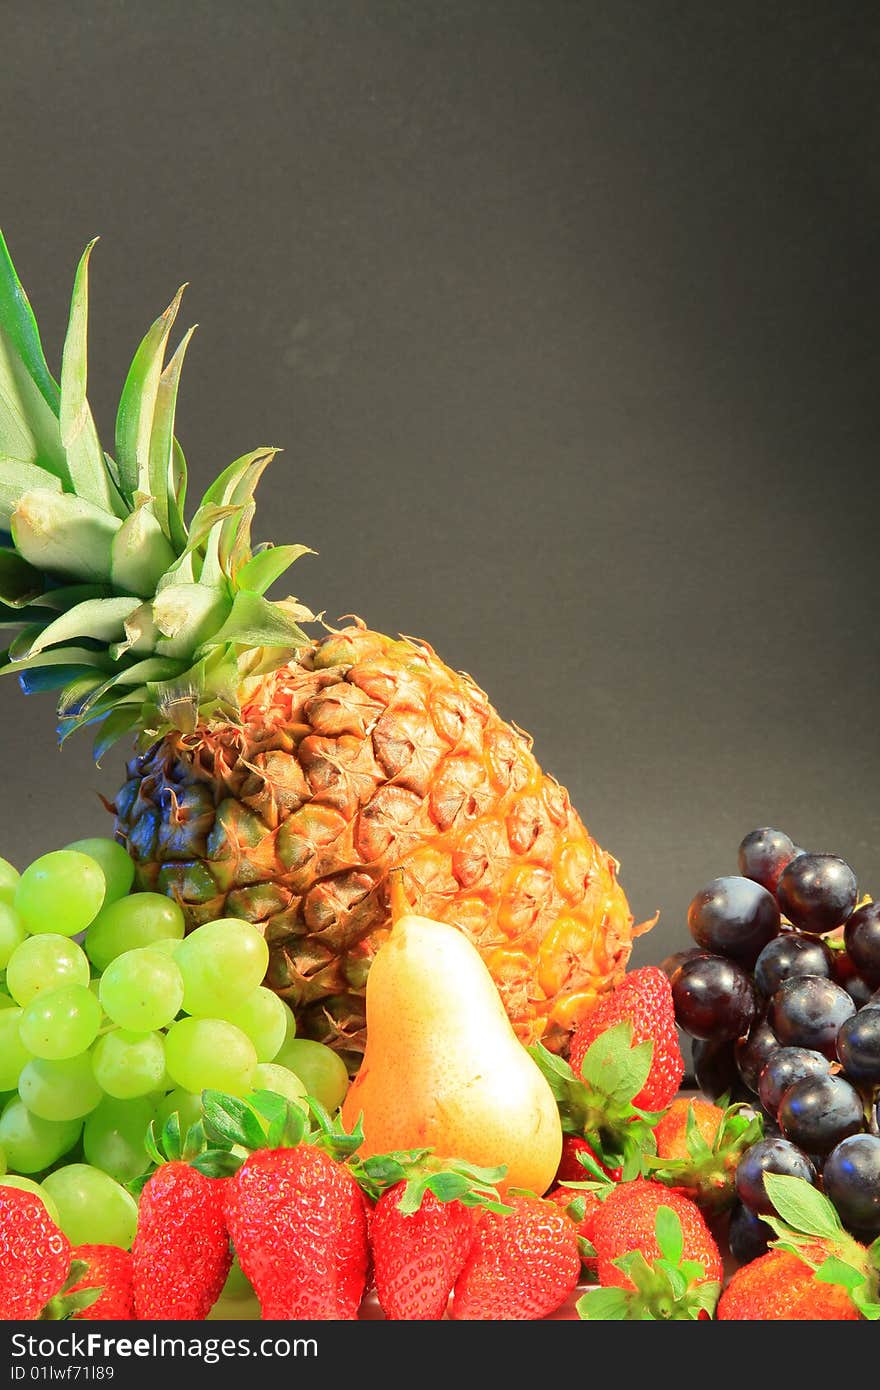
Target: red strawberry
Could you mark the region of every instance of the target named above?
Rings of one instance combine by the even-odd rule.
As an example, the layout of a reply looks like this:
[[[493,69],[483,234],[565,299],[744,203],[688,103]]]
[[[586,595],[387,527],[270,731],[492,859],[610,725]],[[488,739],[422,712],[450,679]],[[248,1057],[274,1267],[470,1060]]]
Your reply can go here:
[[[0,1320],[37,1319],[50,1299],[60,1292],[68,1276],[71,1260],[71,1248],[67,1239],[50,1218],[43,1203],[34,1193],[0,1184]]]
[[[363,1295],[368,1262],[367,1224],[362,1193],[348,1169],[309,1143],[290,1148],[258,1150],[250,1155],[227,1185],[226,1220],[241,1266],[258,1296],[264,1319],[354,1319]]]
[[[633,1103],[639,1108],[650,1111],[662,1110],[674,1099],[685,1071],[678,1040],[671,989],[667,976],[658,967],[644,967],[627,974],[615,991],[601,998],[598,1004],[579,1024],[571,1040],[569,1058],[573,1070],[579,1075],[586,1051],[592,1042],[613,1025],[626,1021],[632,1024],[634,1044],[649,1040],[654,1046],[650,1076]]]
[[[657,1153],[644,1159],[643,1167],[649,1171],[651,1177],[697,1202],[705,1213],[716,1214],[730,1207],[735,1199],[734,1177],[743,1153],[763,1136],[763,1123],[748,1106],[735,1105],[725,1110],[704,1100],[676,1099],[654,1128]]]
[[[784,1250],[773,1250],[736,1271],[718,1304],[717,1320],[860,1320],[861,1316],[844,1286],[817,1281],[812,1268],[794,1254]],[[821,1264],[827,1252],[820,1246],[806,1250]]]
[[[621,1167],[609,1168],[601,1161],[585,1139],[574,1135],[563,1135],[562,1154],[555,1178],[556,1183],[589,1181],[594,1175],[579,1159],[578,1154],[586,1154],[612,1182],[618,1182],[622,1175]]]
[[[132,1249],[132,1274],[137,1319],[203,1320],[218,1298],[228,1275],[232,1257],[223,1214],[225,1180],[207,1177],[185,1162],[175,1161],[160,1165],[144,1186],[140,1200],[137,1232]]]
[[[675,1213],[681,1224],[683,1239],[683,1258],[703,1265],[705,1281],[720,1281],[722,1277],[722,1261],[717,1245],[699,1209],[693,1202],[658,1183],[638,1179],[612,1188],[592,1222],[592,1242],[597,1252],[599,1280],[605,1287],[632,1288],[632,1280],[612,1262],[634,1251],[640,1251],[650,1265],[661,1255],[655,1229],[658,1209],[664,1207]]]
[[[596,1194],[586,1189],[575,1189],[559,1185],[546,1194],[545,1200],[554,1202],[562,1210],[574,1224],[578,1237],[592,1244],[592,1228],[596,1213],[602,1207],[602,1201]],[[581,1253],[581,1258],[583,1266],[595,1274],[597,1268],[597,1260],[593,1257],[586,1257]]]
[[[463,1267],[474,1238],[475,1224],[474,1210],[455,1200],[442,1202],[429,1190],[425,1191],[416,1212],[404,1214],[399,1208],[407,1183],[402,1181],[384,1192],[377,1203],[371,1222],[370,1237],[379,1303],[388,1319],[429,1320],[442,1318],[453,1286]]]
[[[581,1267],[575,1229],[570,1219],[556,1208],[555,1204],[536,1197],[516,1196],[505,1200],[514,1209],[507,1215],[482,1210],[477,1220],[475,1237],[463,1269],[455,1285],[452,1316],[456,1320],[523,1320],[544,1318],[561,1306],[575,1287]]]
[[[89,1269],[65,1292],[72,1294],[88,1289],[101,1288],[101,1293],[97,1301],[78,1311],[71,1313],[72,1318],[90,1320],[131,1320],[135,1317],[132,1281],[132,1258],[129,1252],[116,1246],[100,1245],[81,1245],[72,1250],[72,1260],[85,1262]]]

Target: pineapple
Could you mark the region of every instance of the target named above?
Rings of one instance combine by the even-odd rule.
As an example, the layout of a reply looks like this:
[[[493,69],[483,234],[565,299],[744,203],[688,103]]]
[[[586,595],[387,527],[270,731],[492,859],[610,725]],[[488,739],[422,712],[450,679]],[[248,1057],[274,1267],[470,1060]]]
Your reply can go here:
[[[502,720],[474,681],[444,665],[425,642],[383,636],[355,623],[310,640],[299,624],[317,621],[297,599],[268,600],[265,593],[307,549],[302,545],[250,546],[255,486],[275,451],[262,449],[233,462],[214,482],[185,524],[186,463],[175,433],[176,398],[189,333],[165,363],[181,293],[149,330],[136,352],[120,398],[113,458],[102,450],[86,396],[89,246],[77,269],[58,385],[47,367],[33,315],[0,236],[0,525],[12,534],[12,548],[0,551],[0,622],[16,630],[1,671],[17,674],[24,692],[58,691],[59,737],[90,728],[98,760],[122,737],[135,738],[138,750],[114,805],[116,833],[136,861],[138,885],[175,896],[192,925],[227,914],[259,923],[271,948],[269,983],[293,1005],[301,1034],[331,1043],[355,1066],[364,1044],[364,988],[370,962],[389,929],[388,870],[402,865],[409,894],[423,914],[460,925],[481,950],[522,1041],[562,1048],[578,1019],[622,976],[636,929],[617,876],[617,863],[591,839],[559,783],[542,772],[522,731]]]

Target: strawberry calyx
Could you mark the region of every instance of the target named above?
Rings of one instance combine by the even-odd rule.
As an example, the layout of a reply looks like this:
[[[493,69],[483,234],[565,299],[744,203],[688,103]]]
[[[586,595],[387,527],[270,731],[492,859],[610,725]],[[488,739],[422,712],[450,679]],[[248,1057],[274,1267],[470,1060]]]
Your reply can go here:
[[[67,1320],[96,1303],[103,1293],[103,1286],[98,1285],[80,1289],[74,1289],[88,1274],[89,1267],[86,1261],[75,1259],[71,1263],[68,1276],[62,1288],[46,1305],[39,1316],[41,1321],[56,1321]]]
[[[721,1291],[720,1282],[706,1279],[706,1270],[701,1262],[683,1259],[684,1239],[680,1217],[670,1207],[662,1206],[657,1209],[655,1220],[655,1237],[661,1255],[650,1263],[639,1249],[626,1253],[612,1262],[632,1284],[632,1288],[600,1287],[582,1295],[575,1306],[581,1320],[693,1320],[712,1317]]]
[[[732,1206],[736,1197],[734,1178],[737,1164],[744,1152],[764,1136],[763,1118],[746,1103],[736,1103],[725,1108],[712,1142],[708,1142],[700,1130],[693,1104],[688,1105],[685,1134],[687,1156],[680,1158],[662,1157],[645,1152],[642,1157],[642,1169],[645,1177],[682,1191],[698,1203],[703,1211],[713,1215],[718,1214]]]
[[[812,1269],[818,1282],[838,1285],[846,1289],[852,1302],[865,1320],[880,1320],[880,1236],[866,1248],[845,1230],[832,1203],[806,1180],[787,1175],[764,1173],[764,1186],[777,1214],[761,1216],[777,1235],[771,1246],[794,1254]]]
[[[610,1027],[592,1042],[583,1057],[580,1077],[568,1062],[536,1043],[528,1049],[551,1088],[557,1102],[563,1133],[585,1139],[595,1155],[598,1173],[619,1168],[624,1181],[640,1175],[643,1155],[656,1153],[656,1143],[652,1130],[664,1112],[647,1112],[634,1105],[634,1099],[644,1087],[651,1070],[654,1046],[650,1040],[634,1044],[632,1023],[624,1021]],[[586,1169],[593,1170],[585,1152],[578,1157]]]
[[[351,1159],[348,1166],[365,1195],[372,1201],[378,1200],[386,1191],[403,1183],[398,1208],[402,1215],[411,1215],[418,1211],[426,1193],[430,1192],[441,1202],[457,1201],[468,1207],[480,1207],[504,1215],[512,1209],[502,1203],[496,1185],[506,1174],[505,1166],[481,1167],[457,1159],[438,1156],[431,1148],[393,1152],[360,1159],[356,1156]]]

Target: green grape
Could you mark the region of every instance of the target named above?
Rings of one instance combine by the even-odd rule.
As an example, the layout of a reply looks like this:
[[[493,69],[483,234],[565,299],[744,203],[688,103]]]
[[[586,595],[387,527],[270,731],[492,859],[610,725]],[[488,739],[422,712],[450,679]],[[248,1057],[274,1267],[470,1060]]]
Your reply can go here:
[[[274,1060],[279,1065],[287,1068],[295,1073],[305,1085],[308,1094],[318,1100],[331,1114],[341,1105],[348,1088],[349,1080],[346,1067],[340,1056],[327,1046],[310,1040],[296,1038],[284,1045]]]
[[[0,901],[12,905],[17,887],[20,879],[20,875],[15,867],[5,859],[0,858]]]
[[[126,896],[132,887],[135,869],[135,864],[122,845],[112,839],[103,837],[94,837],[73,842],[64,848],[85,854],[97,862],[104,875],[105,883],[105,893],[102,906],[106,906]]]
[[[0,991],[0,1010],[8,1008],[16,1007],[15,1002],[8,994],[1,990]]]
[[[184,991],[182,975],[174,961],[149,947],[124,952],[110,963],[103,974],[100,989],[100,1002],[109,1018],[121,1027],[138,1032],[151,1032],[172,1022],[180,1010]]]
[[[253,1043],[241,1030],[224,1020],[196,1018],[185,1018],[172,1025],[166,1036],[166,1060],[169,1075],[177,1085],[190,1092],[200,1092],[207,1087],[240,1096],[250,1090],[257,1057]]]
[[[152,951],[158,952],[168,959],[173,959],[182,942],[182,938],[164,938],[150,942],[148,948]]]
[[[146,1097],[123,1101],[107,1096],[87,1118],[83,1130],[83,1148],[85,1157],[89,1164],[104,1171],[118,1182],[125,1184],[140,1176],[150,1166],[144,1145],[146,1133],[156,1114],[153,1100]]]
[[[180,1128],[182,1134],[203,1118],[201,1096],[178,1087],[174,1088],[159,1102],[156,1112],[156,1120],[157,1128],[162,1129],[172,1113],[178,1113]]]
[[[281,1096],[304,1109],[306,1107],[300,1104],[307,1093],[305,1085],[298,1076],[288,1069],[275,1063],[261,1063],[255,1069],[252,1081],[252,1091],[267,1090]]]
[[[15,907],[28,931],[35,934],[47,932],[71,937],[87,928],[101,908],[105,891],[104,875],[99,865],[88,856],[74,851],[63,850],[51,852],[35,860],[22,874],[15,895]]]
[[[0,1117],[0,1141],[8,1161],[18,1173],[29,1174],[39,1172],[51,1166],[76,1144],[82,1128],[82,1120],[59,1121],[43,1119],[31,1113],[19,1098],[15,1097],[8,1103]]]
[[[17,1089],[20,1073],[31,1059],[31,1055],[21,1040],[19,1029],[23,1011],[17,1007],[0,1009],[0,1092]]]
[[[91,1055],[85,1053],[75,1057],[59,1061],[53,1061],[37,1058],[29,1061],[21,1071],[18,1084],[19,1095],[29,1110],[43,1119],[65,1121],[83,1117],[96,1107],[102,1098],[101,1089],[93,1074]]]
[[[51,1220],[60,1228],[60,1214],[56,1203],[49,1193],[38,1183],[28,1178],[15,1174],[8,1174],[0,1178],[0,1187],[8,1187],[29,1192],[38,1198],[44,1205]]]
[[[93,1049],[92,1062],[95,1080],[108,1095],[120,1100],[127,1100],[147,1095],[161,1089],[165,1074],[165,1052],[161,1035],[155,1032],[135,1032],[123,1029],[116,1029],[100,1038]]]
[[[57,1204],[61,1228],[72,1245],[91,1244],[108,1244],[130,1249],[137,1226],[137,1204],[125,1188],[105,1173],[89,1165],[74,1163],[57,1169],[44,1178],[43,1187]]]
[[[292,1017],[291,1011],[277,993],[262,985],[241,1004],[222,1016],[242,1030],[254,1043],[259,1063],[271,1062],[285,1042],[287,1031],[287,1019]]]
[[[88,986],[90,975],[88,959],[80,946],[62,935],[44,933],[27,938],[13,952],[7,965],[6,988],[19,1005],[25,1005],[40,992],[54,990],[63,986],[74,984]]]
[[[175,960],[184,978],[184,1010],[189,1014],[207,1018],[216,1018],[241,1004],[262,983],[268,967],[269,951],[263,936],[252,924],[235,918],[207,922],[189,934],[175,953]]]
[[[183,913],[177,903],[162,894],[146,892],[132,894],[110,904],[100,912],[88,929],[85,940],[85,950],[97,969],[103,971],[116,957],[129,950],[150,946],[157,941],[169,938],[182,940],[185,927]]]
[[[98,1034],[102,1020],[101,1004],[89,988],[80,985],[67,985],[55,990],[42,992],[29,1001],[23,1011],[19,1028],[21,1041],[34,1056],[50,1060],[62,1060],[74,1057],[88,1050]]]
[[[5,1152],[0,1144],[0,1178],[7,1173],[8,1165]]]
[[[0,898],[0,970],[5,969],[11,956],[17,947],[26,939],[27,933],[15,909],[7,902]]]

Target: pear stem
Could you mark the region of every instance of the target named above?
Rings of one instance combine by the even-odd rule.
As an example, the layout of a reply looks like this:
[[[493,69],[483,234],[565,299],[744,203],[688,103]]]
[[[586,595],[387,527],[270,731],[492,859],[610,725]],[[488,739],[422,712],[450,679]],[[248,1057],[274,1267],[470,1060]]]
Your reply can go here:
[[[411,912],[411,907],[404,888],[404,871],[400,866],[389,870],[390,890],[390,903],[392,919],[392,928],[394,928],[403,917]]]

